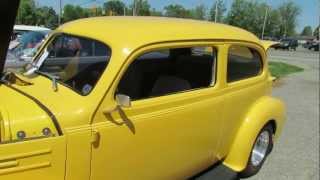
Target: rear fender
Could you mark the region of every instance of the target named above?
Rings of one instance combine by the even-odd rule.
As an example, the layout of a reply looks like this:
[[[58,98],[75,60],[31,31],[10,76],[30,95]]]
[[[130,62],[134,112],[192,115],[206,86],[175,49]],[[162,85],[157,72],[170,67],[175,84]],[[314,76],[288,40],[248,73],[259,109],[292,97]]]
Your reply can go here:
[[[275,121],[276,128],[275,137],[276,139],[278,137],[282,129],[283,124],[285,119],[285,107],[281,100],[267,96],[264,96],[258,100],[252,105],[239,128],[230,150],[223,163],[225,165],[235,171],[240,172],[245,169],[254,143],[257,136],[261,129],[269,122],[273,120]]]

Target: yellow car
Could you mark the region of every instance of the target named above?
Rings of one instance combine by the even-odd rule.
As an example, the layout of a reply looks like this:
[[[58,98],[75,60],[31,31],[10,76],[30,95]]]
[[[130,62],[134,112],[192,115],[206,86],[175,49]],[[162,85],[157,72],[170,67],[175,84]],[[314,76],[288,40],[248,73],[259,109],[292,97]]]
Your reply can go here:
[[[2,75],[0,89],[0,180],[36,179],[57,180],[149,180],[186,179],[197,175],[213,165],[220,163],[224,167],[238,173],[242,177],[248,177],[258,172],[283,128],[285,116],[285,107],[281,101],[271,96],[272,78],[268,70],[266,50],[273,43],[260,41],[256,36],[244,30],[230,26],[199,21],[168,18],[144,17],[101,17],[78,20],[62,25],[51,35],[40,49],[32,64],[22,73],[7,72]]]

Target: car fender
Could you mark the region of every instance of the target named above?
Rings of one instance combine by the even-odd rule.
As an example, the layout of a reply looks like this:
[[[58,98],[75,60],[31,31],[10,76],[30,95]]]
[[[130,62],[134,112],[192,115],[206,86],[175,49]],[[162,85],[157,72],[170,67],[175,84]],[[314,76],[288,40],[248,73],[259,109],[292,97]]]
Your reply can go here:
[[[265,96],[258,99],[250,108],[248,112],[244,118],[242,123],[239,128],[230,150],[225,159],[224,160],[223,164],[235,171],[239,172],[245,169],[248,160],[254,143],[257,136],[262,128],[270,121],[274,121],[276,126],[275,139],[279,136],[283,126],[285,118],[285,107],[282,101],[269,96]]]

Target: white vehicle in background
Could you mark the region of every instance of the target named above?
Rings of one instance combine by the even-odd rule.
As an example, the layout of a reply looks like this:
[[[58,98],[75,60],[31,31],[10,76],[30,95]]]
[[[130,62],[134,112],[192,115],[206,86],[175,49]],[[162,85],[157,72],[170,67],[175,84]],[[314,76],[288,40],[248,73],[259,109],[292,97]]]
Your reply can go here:
[[[5,68],[19,68],[31,62],[38,49],[41,44],[51,31],[50,29],[42,27],[34,26],[19,25],[15,25],[13,35],[11,36],[11,40],[7,54],[7,60],[5,66]]]
[[[13,34],[11,38],[11,40],[16,40],[18,37],[18,39],[25,33],[32,31],[51,31],[51,29],[43,27],[38,26],[22,25],[14,25]]]

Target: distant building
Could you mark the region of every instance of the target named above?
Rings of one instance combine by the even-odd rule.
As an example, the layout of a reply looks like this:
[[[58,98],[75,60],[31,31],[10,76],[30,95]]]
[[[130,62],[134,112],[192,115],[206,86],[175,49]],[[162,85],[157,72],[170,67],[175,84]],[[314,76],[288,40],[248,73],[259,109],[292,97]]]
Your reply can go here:
[[[298,40],[299,45],[300,44],[304,44],[308,41],[312,41],[316,39],[316,37],[314,36],[297,36],[292,38]]]

